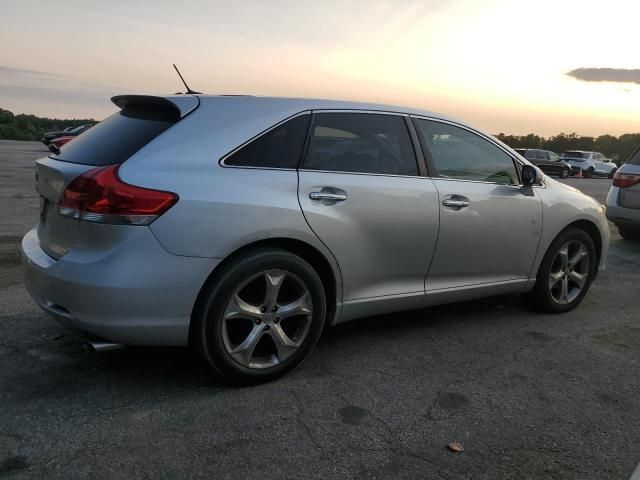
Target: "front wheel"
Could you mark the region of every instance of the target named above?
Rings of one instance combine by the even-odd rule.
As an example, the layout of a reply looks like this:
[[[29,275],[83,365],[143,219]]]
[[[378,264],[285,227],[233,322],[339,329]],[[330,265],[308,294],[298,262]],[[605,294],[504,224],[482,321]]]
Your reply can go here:
[[[570,173],[570,169],[567,167],[563,167],[560,173],[560,178],[568,178]]]
[[[323,285],[317,273],[304,259],[284,250],[269,248],[257,249],[230,262],[212,280],[202,293],[201,303],[194,316],[191,338],[193,343],[213,370],[233,383],[247,385],[261,383],[276,379],[302,363],[318,341],[325,322],[326,301]]]
[[[569,228],[563,232],[556,238],[547,251],[539,268],[534,289],[527,296],[530,305],[537,310],[549,313],[559,313],[566,312],[576,307],[582,301],[588,290],[595,274],[597,267],[596,253],[593,241],[585,231],[575,228]]]

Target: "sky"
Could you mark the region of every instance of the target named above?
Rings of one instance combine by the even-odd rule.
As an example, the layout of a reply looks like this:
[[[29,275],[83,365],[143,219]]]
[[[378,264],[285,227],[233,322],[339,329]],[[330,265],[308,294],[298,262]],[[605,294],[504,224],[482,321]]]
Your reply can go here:
[[[404,105],[454,116],[490,133],[554,135],[561,132],[594,135],[640,132],[640,64],[638,28],[640,0],[312,0],[227,1],[207,0],[157,1],[0,0],[0,107],[15,112],[62,118],[103,118],[116,110],[109,97],[125,93],[171,94],[184,89],[171,65],[176,62],[192,89],[211,94],[248,94],[343,99]]]

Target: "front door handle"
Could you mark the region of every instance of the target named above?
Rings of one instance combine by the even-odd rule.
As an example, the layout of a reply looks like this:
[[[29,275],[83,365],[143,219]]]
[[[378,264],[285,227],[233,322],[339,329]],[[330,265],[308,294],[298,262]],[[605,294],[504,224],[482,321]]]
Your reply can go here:
[[[456,195],[452,195],[452,196],[443,200],[442,202],[442,206],[456,210],[459,210],[470,206],[470,202],[468,198],[462,196]]]
[[[347,198],[347,194],[343,191],[335,189],[323,189],[320,191],[314,191],[309,193],[309,197],[311,200],[318,201],[329,204],[341,201],[345,201]]]

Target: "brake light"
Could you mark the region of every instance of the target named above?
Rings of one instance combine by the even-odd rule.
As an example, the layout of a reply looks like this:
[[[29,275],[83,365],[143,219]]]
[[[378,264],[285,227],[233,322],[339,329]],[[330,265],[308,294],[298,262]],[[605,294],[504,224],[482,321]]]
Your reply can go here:
[[[613,178],[613,185],[622,188],[627,188],[640,183],[640,174],[627,174],[619,172],[616,172]]]
[[[125,183],[117,176],[118,164],[93,169],[75,178],[66,188],[59,203],[59,213],[63,216],[93,222],[111,224],[148,225],[166,211],[177,202],[178,196],[174,193],[144,188]]]

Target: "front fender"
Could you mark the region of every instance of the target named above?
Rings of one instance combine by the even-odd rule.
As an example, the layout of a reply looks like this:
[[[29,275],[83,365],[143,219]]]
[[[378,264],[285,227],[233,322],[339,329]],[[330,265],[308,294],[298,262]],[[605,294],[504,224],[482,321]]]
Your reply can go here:
[[[543,258],[552,242],[563,230],[572,225],[587,222],[592,226],[592,232],[598,232],[601,247],[598,269],[605,269],[610,235],[608,223],[605,216],[605,207],[592,198],[571,187],[551,179],[546,179],[545,185],[537,190],[543,205],[543,225],[540,245],[530,273],[530,277],[535,277]]]

